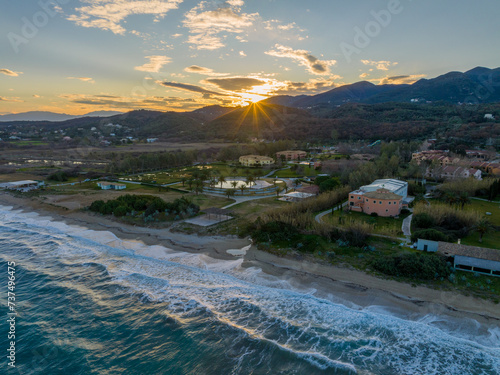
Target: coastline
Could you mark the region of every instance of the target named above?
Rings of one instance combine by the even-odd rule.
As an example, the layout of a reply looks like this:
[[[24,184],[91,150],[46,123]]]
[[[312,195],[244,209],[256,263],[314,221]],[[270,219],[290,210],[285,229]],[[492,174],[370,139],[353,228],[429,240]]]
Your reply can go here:
[[[46,203],[36,198],[18,198],[6,193],[0,193],[0,205],[11,206],[15,209],[50,217],[55,221],[59,221],[97,231],[109,231],[122,240],[139,242],[149,246],[160,245],[176,251],[204,255],[215,259],[228,261],[241,260],[241,269],[254,267],[261,270],[265,275],[285,281],[295,290],[313,294],[317,297],[326,299],[356,309],[369,309],[391,314],[410,320],[420,320],[427,316],[449,317],[460,319],[470,319],[486,325],[498,325],[500,318],[500,308],[493,302],[448,291],[444,291],[376,277],[357,270],[296,259],[279,257],[259,250],[247,239],[232,237],[215,236],[203,237],[173,232],[168,229],[161,229],[133,226],[121,223],[99,216],[75,210],[69,210]],[[249,247],[243,258],[230,255],[227,250],[241,249]],[[143,255],[161,258],[161,253],[146,251]]]

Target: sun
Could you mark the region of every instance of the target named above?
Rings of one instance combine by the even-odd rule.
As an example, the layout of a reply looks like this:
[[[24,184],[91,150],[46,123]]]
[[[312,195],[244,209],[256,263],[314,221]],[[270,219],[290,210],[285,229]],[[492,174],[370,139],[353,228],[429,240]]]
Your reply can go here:
[[[267,96],[265,96],[253,93],[246,93],[242,95],[243,102],[244,101],[248,103],[248,104],[252,103],[256,103],[267,98]]]

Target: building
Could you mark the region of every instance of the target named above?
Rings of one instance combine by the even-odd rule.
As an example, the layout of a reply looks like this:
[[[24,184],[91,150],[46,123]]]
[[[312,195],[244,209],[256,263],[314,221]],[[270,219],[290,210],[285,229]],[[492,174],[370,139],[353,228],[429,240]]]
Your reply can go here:
[[[277,152],[276,155],[277,159],[294,160],[298,160],[306,158],[307,154],[307,152],[298,150],[289,150],[285,151]]]
[[[269,157],[256,155],[248,155],[244,156],[240,156],[239,161],[242,165],[247,166],[259,166],[270,165],[274,164],[274,159]]]
[[[437,252],[438,250],[438,244],[440,244],[436,241],[427,240],[423,239],[418,239],[417,242],[417,250],[423,251],[426,252]]]
[[[44,183],[43,181],[25,180],[21,180],[23,181],[17,181],[0,184],[0,188],[2,188],[10,190],[15,190],[23,192],[25,192],[37,189],[45,184]]]
[[[381,179],[375,181],[369,185],[363,186],[359,189],[349,194],[349,209],[353,211],[369,214],[375,213],[379,216],[390,217],[398,216],[403,208],[407,208],[412,199],[408,197],[408,182],[392,179]]]
[[[291,192],[283,195],[283,197],[279,200],[290,202],[299,202],[309,198],[311,198],[315,196],[315,194],[305,193],[306,192],[301,192],[295,191],[297,192]]]
[[[97,185],[103,190],[122,190],[126,189],[126,185],[113,182],[98,182]]]
[[[466,179],[470,177],[473,177],[478,180],[482,180],[482,174],[480,170],[473,168],[467,168],[456,166],[446,166],[432,169],[428,168],[426,172],[426,177],[429,177],[446,180],[461,179]]]
[[[470,246],[460,244],[441,242],[439,242],[438,248],[438,252],[446,256],[453,258],[453,264],[455,269],[500,277],[500,250]]]

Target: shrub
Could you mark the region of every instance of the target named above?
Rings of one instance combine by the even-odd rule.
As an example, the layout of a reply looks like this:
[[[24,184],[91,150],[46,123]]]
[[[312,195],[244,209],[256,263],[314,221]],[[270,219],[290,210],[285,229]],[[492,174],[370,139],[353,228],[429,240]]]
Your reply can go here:
[[[130,210],[128,206],[124,205],[120,205],[122,206],[118,206],[113,212],[113,215],[117,217],[121,217],[126,215]]]
[[[424,280],[428,280],[446,278],[450,276],[451,272],[450,268],[447,266],[446,261],[443,257],[435,254],[428,254],[411,253],[407,254],[401,254],[390,256],[384,256],[376,259],[373,263],[373,267],[377,270],[385,274],[392,276],[406,277]]]
[[[436,222],[433,217],[432,217],[428,214],[424,212],[422,213],[414,214],[412,220],[412,224],[417,228],[425,229],[434,227],[436,224]]]
[[[414,242],[418,239],[424,239],[434,241],[440,241],[447,242],[449,241],[449,237],[445,234],[435,229],[425,229],[421,230],[418,230],[413,232],[411,238]]]

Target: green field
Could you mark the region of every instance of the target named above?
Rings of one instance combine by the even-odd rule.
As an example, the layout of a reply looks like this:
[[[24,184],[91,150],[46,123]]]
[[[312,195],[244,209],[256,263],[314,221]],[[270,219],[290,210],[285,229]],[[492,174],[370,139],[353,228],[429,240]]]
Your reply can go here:
[[[373,227],[373,233],[391,236],[403,236],[402,227],[403,220],[410,214],[402,215],[398,218],[384,217],[373,217],[364,213],[354,212],[342,213],[338,210],[331,214],[322,217],[324,221],[334,224],[340,227],[346,227],[351,221],[355,221],[367,223]],[[340,218],[341,223],[338,222]]]
[[[302,169],[303,173],[297,173],[297,170],[287,169],[277,171],[274,175],[278,176],[278,178],[297,178],[307,176],[316,176],[319,172],[317,171],[313,168],[306,166],[301,166],[298,170]]]
[[[493,226],[500,227],[500,202],[489,202],[472,199],[470,204],[465,206],[465,210],[473,210],[478,212],[490,221]],[[466,238],[462,239],[462,243],[467,245],[485,247],[489,248],[500,249],[500,231],[496,230],[493,227],[488,234],[487,232],[483,237],[482,242],[479,242],[479,234],[473,231]],[[488,211],[492,215],[485,215]]]

